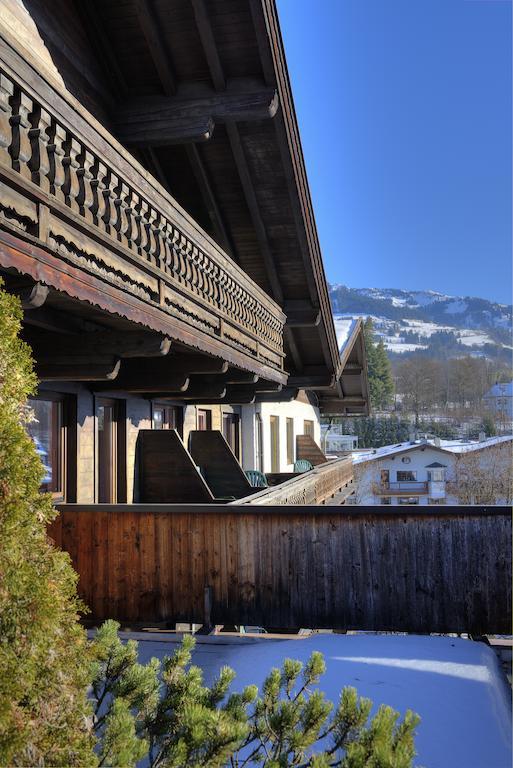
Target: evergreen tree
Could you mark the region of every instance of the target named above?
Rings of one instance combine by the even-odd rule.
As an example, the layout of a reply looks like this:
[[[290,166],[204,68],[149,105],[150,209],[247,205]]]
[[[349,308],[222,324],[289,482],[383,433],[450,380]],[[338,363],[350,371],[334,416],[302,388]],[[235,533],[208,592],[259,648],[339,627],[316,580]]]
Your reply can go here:
[[[96,662],[93,689],[100,765],[133,768],[136,760],[146,756],[149,768],[222,768],[243,768],[258,764],[271,768],[295,765],[305,768],[375,768],[379,766],[410,768],[415,755],[414,736],[419,717],[408,711],[400,724],[398,713],[383,705],[369,723],[372,701],[358,697],[355,689],[345,687],[335,708],[317,687],[326,668],[322,654],[315,651],[305,665],[298,661],[286,659],[281,669],[272,669],[264,682],[259,697],[256,686],[248,686],[240,693],[231,693],[229,689],[235,676],[233,670],[225,666],[211,686],[204,685],[201,670],[190,662],[196,639],[187,635],[172,656],[163,660],[160,690],[159,663],[154,659],[145,667],[137,663],[137,643],[123,645],[117,636],[118,624],[108,621],[99,631],[92,646]]]
[[[367,362],[370,397],[372,407],[378,409],[382,409],[391,404],[393,400],[394,390],[394,385],[391,366],[383,341],[380,339],[376,344],[372,319],[369,316],[364,323],[364,334]]]
[[[76,594],[77,577],[71,566],[68,555],[55,549],[46,536],[46,527],[55,515],[49,495],[38,492],[45,473],[35,447],[24,426],[29,415],[26,403],[36,384],[29,348],[18,337],[21,325],[22,312],[20,301],[0,288],[0,670],[0,765],[37,765],[60,766],[96,764],[88,721],[91,712],[87,701],[88,667],[83,661],[87,654],[86,637],[77,620],[80,607]]]

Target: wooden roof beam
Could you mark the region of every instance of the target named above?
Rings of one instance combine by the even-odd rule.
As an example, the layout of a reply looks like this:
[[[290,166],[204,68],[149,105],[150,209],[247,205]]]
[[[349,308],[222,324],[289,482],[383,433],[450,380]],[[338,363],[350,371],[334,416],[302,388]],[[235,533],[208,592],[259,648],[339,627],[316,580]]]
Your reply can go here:
[[[163,42],[158,18],[154,7],[148,0],[135,0],[136,9],[139,21],[142,31],[147,43],[150,54],[158,74],[165,93],[172,96],[176,91],[176,79],[167,49]]]
[[[200,149],[195,143],[186,145],[186,152],[205,204],[210,219],[215,232],[220,243],[223,248],[231,257],[235,259],[235,252],[216,199],[208,174],[201,156]]]
[[[116,111],[116,135],[125,145],[150,146],[162,146],[177,143],[206,141],[211,138],[216,122],[262,120],[274,117],[278,108],[278,99],[275,89],[243,78],[228,82],[227,90],[220,93],[194,85],[197,95],[190,94],[190,87],[186,91],[182,88],[178,97],[158,96],[130,101],[124,100]]]
[[[211,75],[212,81],[216,90],[224,90],[226,86],[224,74],[209,18],[207,9],[204,0],[191,0],[199,35]]]
[[[35,359],[43,363],[54,364],[68,361],[89,360],[93,363],[96,358],[106,354],[114,355],[118,358],[141,358],[162,357],[167,355],[171,347],[171,339],[155,333],[140,331],[133,331],[121,332],[103,330],[90,333],[74,334],[76,335],[49,333],[36,329],[26,328],[23,337],[32,348]]]
[[[89,360],[84,359],[58,363],[36,362],[35,369],[37,377],[41,381],[62,381],[85,382],[96,382],[101,381],[110,382],[116,379],[120,368],[120,359],[110,355],[105,355],[103,356],[98,356],[93,359]]]
[[[319,325],[321,318],[320,310],[312,305],[310,301],[286,301],[283,306],[283,310],[287,317],[286,324],[290,327],[315,327]]]

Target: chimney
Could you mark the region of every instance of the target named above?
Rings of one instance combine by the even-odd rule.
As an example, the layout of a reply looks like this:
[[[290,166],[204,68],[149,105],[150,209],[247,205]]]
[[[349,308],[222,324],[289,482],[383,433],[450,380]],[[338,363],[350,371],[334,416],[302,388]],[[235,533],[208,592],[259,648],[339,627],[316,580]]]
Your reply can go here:
[[[441,446],[441,442],[440,437],[435,436],[434,441],[434,446],[440,448]]]
[[[479,434],[478,438],[479,442],[482,442],[486,441],[486,436],[485,432],[481,431]]]

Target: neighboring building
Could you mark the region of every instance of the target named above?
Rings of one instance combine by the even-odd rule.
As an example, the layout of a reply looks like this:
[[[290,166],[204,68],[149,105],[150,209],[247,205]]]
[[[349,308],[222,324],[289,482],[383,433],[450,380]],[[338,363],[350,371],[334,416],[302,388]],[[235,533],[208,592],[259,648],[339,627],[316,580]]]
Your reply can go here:
[[[257,469],[263,472],[292,472],[297,456],[297,437],[304,435],[310,436],[321,450],[326,452],[321,432],[321,412],[347,415],[365,414],[369,402],[362,320],[348,320],[342,331],[337,326],[337,339],[344,370],[337,385],[340,395],[338,399],[331,396],[323,398],[324,391],[319,392],[287,389],[287,400],[284,391],[275,395],[270,394],[253,405],[242,405],[242,423],[243,441],[242,461],[244,469]],[[348,435],[345,443],[350,451],[357,443],[357,438]]]
[[[336,454],[354,451],[358,448],[358,436],[350,434],[346,434],[342,433],[340,425],[331,423],[327,424],[321,424],[321,432],[322,448],[326,454]]]
[[[373,449],[367,449],[353,453],[356,486],[355,503],[363,505],[416,505],[473,503],[473,495],[481,503],[507,503],[511,498],[511,465],[513,436],[506,436],[473,441],[419,440]]]
[[[506,383],[497,383],[485,394],[483,399],[486,407],[502,420],[509,421],[513,421],[513,381]]]
[[[123,503],[140,500],[137,456],[140,430],[176,428],[186,442],[191,429],[221,429],[238,457],[242,455],[243,407],[261,404],[264,412],[276,398],[291,403],[301,390],[321,413],[366,413],[368,408],[364,357],[340,356],[308,185],[274,0],[196,3],[180,0],[171,3],[5,0],[0,21],[0,274],[7,290],[21,297],[24,309],[23,336],[33,349],[40,388],[32,403],[37,420],[30,426],[46,468],[44,488],[58,501]],[[308,411],[302,422],[319,419],[303,404]],[[286,444],[280,435],[280,467]],[[293,429],[304,429],[298,416]]]
[[[310,393],[301,391],[292,402],[267,402],[242,407],[243,445],[243,469],[257,469],[265,473],[283,473],[292,472],[297,457],[296,448],[296,439],[298,435],[310,435],[320,447],[320,419],[317,401]]]

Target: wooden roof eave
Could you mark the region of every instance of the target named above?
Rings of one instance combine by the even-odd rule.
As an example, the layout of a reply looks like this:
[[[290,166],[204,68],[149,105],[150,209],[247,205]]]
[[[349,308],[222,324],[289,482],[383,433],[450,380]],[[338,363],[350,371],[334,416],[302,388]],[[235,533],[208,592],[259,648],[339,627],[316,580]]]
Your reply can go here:
[[[335,372],[339,371],[340,359],[331,306],[310,193],[296,115],[293,100],[281,33],[274,0],[249,0],[257,37],[265,81],[276,86],[280,102],[280,109],[274,120],[280,152],[285,169],[297,229],[301,244],[301,253],[307,276],[313,305],[320,309],[321,317],[319,327],[326,364]]]

